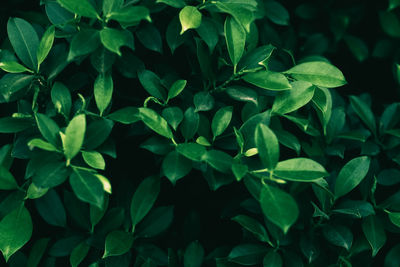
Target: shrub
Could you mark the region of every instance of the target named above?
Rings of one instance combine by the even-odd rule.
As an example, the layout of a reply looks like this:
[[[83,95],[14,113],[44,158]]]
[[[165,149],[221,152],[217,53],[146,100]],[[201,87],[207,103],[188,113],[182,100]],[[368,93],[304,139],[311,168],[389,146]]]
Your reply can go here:
[[[26,12],[28,1],[9,2],[3,7],[8,19],[0,56],[0,98],[1,106],[0,131],[4,140],[0,152],[0,250],[9,266],[219,266],[399,266],[400,184],[400,104],[394,101],[380,112],[371,107],[371,98],[382,93],[353,90],[341,70],[329,58],[361,68],[369,58],[368,44],[381,36],[380,28],[366,41],[354,34],[354,27],[362,22],[355,20],[351,2],[344,8],[333,1],[328,9],[309,3],[285,7],[278,1],[240,0],[193,1],[179,0],[67,0],[43,1]],[[372,58],[386,58],[385,65],[394,64],[394,79],[400,73],[395,56],[400,24],[396,15],[397,1],[390,1],[389,10],[379,12],[379,22],[388,38],[377,41]],[[325,26],[327,19],[317,16],[331,11],[330,28]],[[343,51],[350,52],[356,60],[339,58]]]

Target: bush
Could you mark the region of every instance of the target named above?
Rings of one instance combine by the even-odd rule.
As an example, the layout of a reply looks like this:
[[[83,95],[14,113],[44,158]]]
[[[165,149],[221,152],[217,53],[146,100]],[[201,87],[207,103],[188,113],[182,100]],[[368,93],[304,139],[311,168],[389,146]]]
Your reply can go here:
[[[396,61],[400,24],[397,14],[398,1],[375,5],[334,1],[283,5],[275,0],[218,0],[214,1],[164,0],[43,0],[38,3],[20,0],[6,2],[3,9],[0,60],[1,76],[0,87],[2,147],[0,151],[0,249],[8,266],[214,266],[223,267],[246,266],[400,266],[400,190],[400,106],[396,99],[400,68]],[[363,31],[366,21],[373,26]],[[376,84],[379,91],[368,89]]]

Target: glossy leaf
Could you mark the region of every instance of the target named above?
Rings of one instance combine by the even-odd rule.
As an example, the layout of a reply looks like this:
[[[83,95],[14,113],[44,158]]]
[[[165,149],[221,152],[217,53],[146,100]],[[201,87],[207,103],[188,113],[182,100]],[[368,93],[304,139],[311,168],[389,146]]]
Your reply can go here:
[[[150,16],[149,9],[143,6],[129,6],[117,10],[112,12],[108,14],[107,19],[112,19],[118,21],[121,25],[121,26],[125,28],[129,26],[134,26],[140,23],[140,21],[145,20],[151,21]]]
[[[246,39],[246,35],[245,31],[241,25],[233,18],[229,16],[228,16],[225,21],[224,27],[225,37],[229,55],[232,63],[236,69],[236,66],[240,60],[244,51],[245,43]]]
[[[285,180],[303,182],[311,182],[327,176],[328,174],[324,167],[317,162],[313,160],[307,158],[303,158],[299,157],[300,158],[294,158],[279,162],[275,168],[273,173],[275,177],[276,176]]]
[[[160,135],[161,135],[167,138],[172,138],[173,136],[172,132],[166,120],[153,110],[148,108],[139,108],[139,115],[142,121],[151,129]]]
[[[57,0],[58,3],[63,7],[69,11],[76,14],[87,17],[92,18],[99,18],[99,16],[97,12],[90,2],[87,0],[81,0],[83,1],[77,0]]]
[[[112,232],[107,235],[105,242],[105,251],[103,257],[104,258],[111,256],[116,256],[124,254],[129,251],[133,243],[133,235],[130,233],[122,231],[116,231]]]
[[[82,156],[84,160],[89,166],[93,168],[98,169],[104,170],[105,168],[105,161],[103,157],[99,152],[95,151],[82,151]]]
[[[121,123],[126,124],[130,124],[138,121],[141,119],[140,116],[138,108],[134,107],[126,107],[121,109],[120,109],[108,115],[107,117],[112,120]]]
[[[177,152],[175,151],[171,151],[164,159],[162,165],[162,169],[166,177],[170,180],[172,184],[175,184],[177,180],[181,179],[185,176],[190,172],[192,168],[192,164],[190,160],[181,155]]]
[[[101,116],[111,102],[113,90],[113,82],[112,78],[110,74],[100,74],[96,79],[94,85],[94,95],[97,106],[100,112]]]
[[[64,150],[64,154],[68,161],[70,160],[78,154],[82,146],[84,139],[86,128],[86,122],[85,115],[81,114],[74,117],[70,122],[67,127],[65,131],[65,136],[62,140]]]
[[[242,265],[253,265],[262,263],[263,258],[266,252],[267,252],[267,248],[264,245],[254,244],[249,243],[249,244],[244,243],[236,246],[232,249],[228,256],[228,261],[234,263],[236,263]]]
[[[383,226],[377,217],[372,215],[367,217],[363,220],[362,227],[363,232],[369,243],[372,249],[372,257],[375,257],[379,251],[383,246],[386,242],[386,236],[385,231]]]
[[[179,13],[179,17],[181,24],[182,29],[180,33],[181,35],[186,31],[190,29],[195,29],[199,27],[200,27],[202,19],[202,14],[198,11],[196,7],[192,6],[185,6]]]
[[[187,81],[185,80],[178,80],[173,83],[168,92],[168,99],[171,99],[179,95],[183,90],[186,86],[187,85]]]
[[[292,88],[288,80],[283,74],[275,72],[269,71],[260,71],[256,72],[247,74],[243,77],[244,80],[249,83],[264,89],[276,91],[287,90]]]
[[[115,53],[120,56],[122,56],[122,54],[120,50],[122,46],[128,45],[128,38],[127,34],[123,31],[111,28],[105,27],[100,32],[100,40],[104,47],[110,51]]]
[[[255,134],[255,142],[261,162],[262,162],[264,167],[268,168],[269,170],[273,170],[276,166],[278,162],[279,158],[279,145],[278,140],[275,134],[267,125],[261,123],[256,127]]]
[[[281,93],[277,95],[273,104],[272,111],[279,114],[284,114],[292,112],[300,108],[310,102],[314,95],[315,87],[311,84],[307,82],[299,81],[291,83],[292,89]]]
[[[72,105],[72,101],[70,92],[66,86],[59,82],[55,82],[51,90],[51,98],[54,105],[54,106],[58,112],[63,114],[67,117],[69,117]]]
[[[37,52],[37,57],[38,65],[40,66],[41,63],[45,60],[49,53],[53,45],[54,40],[55,36],[55,28],[56,27],[52,26],[45,31],[39,44]]]
[[[5,62],[0,62],[0,69],[1,69],[6,72],[11,73],[16,73],[29,72],[33,72],[33,71],[18,63],[19,62],[11,61],[7,61]]]
[[[93,173],[85,170],[74,169],[70,177],[69,181],[72,188],[77,198],[84,202],[89,203],[98,207],[101,208],[103,204],[104,198],[104,188],[103,184],[99,178]]]
[[[223,133],[229,125],[231,120],[233,111],[233,107],[229,106],[228,106],[218,110],[213,117],[211,127],[213,135],[213,139],[215,140],[215,138]]]

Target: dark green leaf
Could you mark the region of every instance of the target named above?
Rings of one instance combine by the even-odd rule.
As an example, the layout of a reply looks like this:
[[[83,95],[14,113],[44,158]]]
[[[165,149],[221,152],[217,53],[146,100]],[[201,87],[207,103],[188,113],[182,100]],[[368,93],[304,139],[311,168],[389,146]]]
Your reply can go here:
[[[72,251],[69,260],[71,267],[78,267],[78,265],[82,262],[89,252],[90,247],[85,241],[78,244]]]
[[[167,230],[170,226],[173,220],[174,214],[174,206],[164,206],[162,207],[158,207],[152,210],[144,219],[139,225],[137,229],[137,236],[139,237],[150,238],[158,235],[162,233]]]
[[[34,77],[35,76],[23,74],[5,74],[0,80],[0,103],[9,102],[11,102],[19,99],[20,98],[25,94],[26,90],[25,90],[28,85],[30,85],[30,84]]]
[[[40,132],[45,139],[53,145],[57,147],[60,143],[60,129],[56,122],[44,114],[36,113],[36,121]]]
[[[193,100],[195,107],[195,112],[202,111],[207,111],[212,109],[214,105],[214,101],[215,102],[213,97],[210,93],[202,91],[195,94]]]
[[[140,23],[141,20],[147,20],[151,22],[149,9],[143,6],[127,6],[129,7],[124,7],[108,14],[106,20],[110,19],[118,21],[121,25],[123,27],[134,26]]]
[[[363,232],[369,243],[372,249],[372,257],[375,257],[379,251],[384,245],[386,242],[386,236],[385,231],[383,226],[377,217],[373,215],[367,217],[363,220],[362,227]]]
[[[63,7],[69,11],[78,15],[79,15],[91,18],[99,18],[99,16],[96,11],[94,7],[90,4],[88,0],[57,0],[58,3]]]
[[[292,88],[287,78],[282,74],[277,72],[267,71],[257,71],[259,72],[250,73],[243,76],[243,79],[247,82],[264,89],[278,91],[283,90],[287,90]]]
[[[345,226],[341,225],[325,225],[327,226],[323,227],[323,231],[322,231],[324,236],[328,241],[334,245],[342,247],[349,251],[352,245],[353,241],[353,235],[351,231]]]
[[[35,206],[39,213],[46,222],[51,225],[63,227],[66,227],[67,223],[66,222],[66,213],[62,202],[60,198],[55,190],[49,190],[44,196],[35,200]]]
[[[38,239],[33,245],[31,249],[29,254],[27,263],[27,267],[35,267],[39,266],[40,261],[44,254],[50,238],[40,238],[42,239]]]
[[[230,173],[233,160],[233,158],[228,154],[222,151],[218,150],[209,150],[205,155],[205,161],[215,169],[223,173]]]
[[[264,256],[267,251],[267,247],[265,245],[253,244],[241,244],[236,246],[231,250],[231,251],[228,256],[228,261],[242,265],[250,265],[261,264]]]
[[[184,254],[184,266],[187,267],[201,267],[203,263],[204,254],[204,250],[201,244],[197,241],[192,241],[187,247]]]
[[[349,97],[351,105],[353,109],[360,118],[365,125],[372,131],[372,133],[376,135],[376,125],[375,118],[373,113],[369,106],[358,97],[354,96]]]
[[[185,112],[184,114],[184,118],[180,127],[183,137],[187,140],[189,140],[193,138],[197,131],[199,126],[199,115],[195,110],[193,107],[189,107]]]
[[[70,61],[79,56],[81,56],[86,55],[95,51],[100,44],[100,38],[99,31],[92,29],[82,29],[80,32],[75,35],[74,36],[71,42],[70,46],[70,50],[68,56],[68,61]]]
[[[116,29],[105,27],[100,32],[100,40],[104,47],[110,51],[122,56],[120,49],[123,46],[129,46],[129,35],[124,31]]]
[[[69,117],[70,112],[72,105],[71,94],[67,87],[61,83],[59,82],[55,82],[51,90],[51,98],[54,105],[54,106],[59,113],[63,114],[67,117]]]
[[[185,176],[190,172],[192,168],[192,164],[190,160],[184,157],[177,152],[175,151],[171,151],[164,159],[162,165],[162,169],[166,177],[170,180],[172,184],[175,184],[177,180],[181,179]]]
[[[268,1],[265,3],[266,15],[270,20],[276,24],[285,26],[290,24],[289,23],[289,14],[285,7],[280,4],[279,2],[275,1]]]
[[[63,161],[52,160],[54,161],[43,162],[45,163],[40,164],[35,173],[32,179],[33,183],[37,186],[43,188],[47,188],[54,187],[63,183],[67,178],[71,171],[65,166],[67,164]]]
[[[204,146],[194,143],[184,143],[177,146],[176,147],[176,151],[189,159],[195,161],[201,161],[205,159],[205,154],[206,156],[207,151],[204,147]]]
[[[84,202],[86,202],[101,208],[103,204],[104,198],[104,192],[105,190],[102,181],[94,173],[84,170],[78,169],[74,169],[70,177],[69,181],[72,188],[77,198]]]
[[[103,257],[104,258],[111,256],[116,256],[121,255],[127,253],[130,249],[133,243],[133,235],[130,233],[117,230],[119,231],[114,231],[108,234],[105,241],[105,251]]]
[[[162,112],[162,115],[166,120],[172,127],[175,130],[177,130],[178,125],[182,122],[183,118],[183,114],[182,110],[178,107],[167,107],[169,108],[165,108]]]
[[[160,33],[158,29],[152,24],[148,23],[139,28],[135,33],[138,39],[143,45],[145,47],[149,49],[150,50],[157,52],[162,53],[163,49],[162,48],[162,41]]]
[[[154,73],[148,70],[142,70],[144,71],[138,73],[138,77],[140,82],[144,88],[150,95],[155,97],[161,100],[165,100],[166,98],[166,94],[165,89],[162,84],[160,78]]]
[[[186,80],[178,80],[173,83],[168,92],[168,100],[173,98],[179,95],[183,90],[186,86],[187,82]]]
[[[264,164],[262,165],[272,171],[276,166],[278,162],[279,158],[279,145],[278,140],[275,134],[267,125],[261,123],[256,127],[255,134],[255,142],[261,162]]]
[[[257,220],[245,215],[238,215],[234,217],[233,216],[232,220],[238,223],[244,228],[253,234],[254,234],[257,239],[263,242],[265,242],[270,243],[270,239],[264,226],[260,223]]]
[[[265,256],[263,260],[263,267],[279,267],[283,266],[282,258],[281,257],[279,253],[275,251],[269,251]]]
[[[13,175],[2,165],[0,165],[0,189],[3,190],[8,190],[17,189],[18,187],[18,185]]]

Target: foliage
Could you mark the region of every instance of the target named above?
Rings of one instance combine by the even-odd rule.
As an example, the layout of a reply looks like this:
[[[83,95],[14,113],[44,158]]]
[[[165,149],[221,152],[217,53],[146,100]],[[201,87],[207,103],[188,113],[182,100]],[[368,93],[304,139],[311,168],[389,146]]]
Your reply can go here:
[[[0,250],[9,266],[186,266],[211,266],[224,267],[247,266],[396,266],[400,264],[399,230],[400,224],[400,103],[392,102],[381,111],[370,102],[379,92],[351,92],[353,72],[339,70],[347,64],[334,64],[335,57],[344,49],[362,63],[374,58],[385,59],[392,67],[395,81],[400,81],[400,71],[395,50],[400,36],[399,1],[389,1],[389,5],[375,11],[379,30],[370,37],[381,36],[370,54],[367,41],[353,34],[353,27],[358,24],[351,2],[342,7],[331,1],[329,10],[317,3],[286,4],[273,0],[156,0],[42,0],[27,12],[21,5],[30,1],[8,1],[4,8],[7,13],[0,53],[0,96],[2,145],[0,151]],[[318,29],[319,21],[326,22],[327,17],[329,26]],[[378,76],[365,78],[381,81]],[[328,11],[330,16],[318,17]]]

